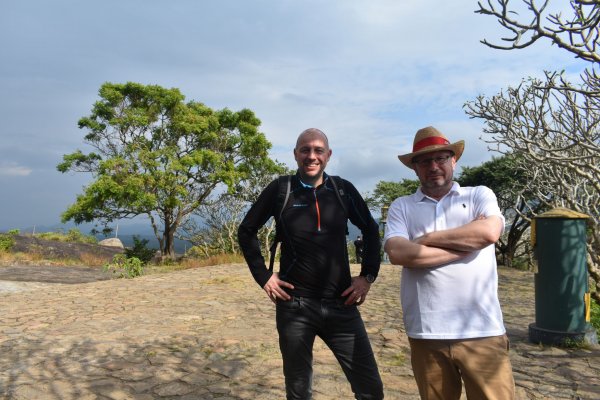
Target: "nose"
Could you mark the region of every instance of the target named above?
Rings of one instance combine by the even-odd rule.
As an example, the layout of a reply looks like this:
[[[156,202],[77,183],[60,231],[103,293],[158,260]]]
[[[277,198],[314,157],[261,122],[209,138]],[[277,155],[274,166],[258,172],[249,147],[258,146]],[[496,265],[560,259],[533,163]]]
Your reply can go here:
[[[428,164],[427,167],[429,171],[436,171],[440,169],[440,168],[439,164],[432,159],[430,159]]]

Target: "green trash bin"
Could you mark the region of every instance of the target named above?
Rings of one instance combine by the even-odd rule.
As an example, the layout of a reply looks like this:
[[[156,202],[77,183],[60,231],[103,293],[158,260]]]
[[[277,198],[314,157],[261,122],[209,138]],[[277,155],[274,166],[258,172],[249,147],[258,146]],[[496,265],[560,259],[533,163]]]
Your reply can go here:
[[[589,301],[588,278],[586,258],[586,228],[588,216],[565,208],[556,208],[536,217],[532,223],[532,239],[537,260],[537,270],[535,274],[535,322],[529,326],[529,338],[531,342],[555,345],[570,345],[580,342],[598,343],[595,332],[589,323]]]

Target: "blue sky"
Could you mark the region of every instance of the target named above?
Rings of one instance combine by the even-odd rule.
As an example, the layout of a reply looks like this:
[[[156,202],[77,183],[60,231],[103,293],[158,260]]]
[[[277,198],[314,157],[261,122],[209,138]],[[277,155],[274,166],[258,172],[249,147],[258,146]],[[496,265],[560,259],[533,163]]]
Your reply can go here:
[[[84,132],[77,128],[78,119],[89,114],[101,83],[130,81],[179,88],[188,100],[200,101],[212,108],[252,109],[262,121],[261,129],[273,145],[271,156],[293,167],[292,147],[298,134],[307,127],[318,127],[328,134],[333,153],[327,172],[348,178],[364,193],[372,190],[378,181],[415,177],[412,172],[401,165],[396,156],[410,151],[415,131],[432,124],[453,140],[466,139],[466,149],[459,165],[477,166],[494,155],[480,139],[483,122],[469,119],[461,106],[481,94],[490,96],[528,76],[541,76],[544,70],[566,70],[575,77],[583,67],[570,55],[544,42],[522,51],[491,50],[478,42],[484,38],[497,41],[503,35],[495,19],[474,13],[478,1],[361,0],[229,0],[209,1],[187,0],[108,0],[98,1],[64,0],[42,1],[23,0],[0,2],[0,116],[0,230],[56,224],[60,215],[90,181],[90,175],[56,172],[63,155],[83,147]]]

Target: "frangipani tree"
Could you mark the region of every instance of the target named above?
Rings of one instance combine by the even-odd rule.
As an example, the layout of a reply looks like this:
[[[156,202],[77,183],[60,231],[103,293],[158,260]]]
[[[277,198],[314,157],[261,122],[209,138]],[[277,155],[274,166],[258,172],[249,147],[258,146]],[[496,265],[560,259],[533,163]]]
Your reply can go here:
[[[486,40],[481,41],[490,47],[507,50],[525,48],[541,40],[550,40],[552,44],[571,53],[588,63],[588,67],[581,72],[581,83],[570,83],[562,72],[546,72],[543,79],[531,78],[525,79],[515,87],[510,87],[491,97],[481,96],[465,105],[466,111],[471,117],[482,119],[485,123],[484,138],[496,151],[503,153],[509,152],[519,157],[521,168],[528,178],[527,189],[535,194],[538,200],[550,207],[563,206],[590,216],[590,224],[588,246],[588,263],[590,274],[596,285],[595,300],[600,301],[600,78],[595,69],[600,57],[598,50],[600,35],[600,1],[586,0],[575,0],[570,2],[572,14],[565,17],[562,13],[549,13],[549,1],[537,3],[532,0],[524,0],[518,3],[527,13],[515,11],[508,0],[479,2],[479,13],[496,17],[499,23],[510,32],[510,36],[503,39],[506,44],[494,44]]]

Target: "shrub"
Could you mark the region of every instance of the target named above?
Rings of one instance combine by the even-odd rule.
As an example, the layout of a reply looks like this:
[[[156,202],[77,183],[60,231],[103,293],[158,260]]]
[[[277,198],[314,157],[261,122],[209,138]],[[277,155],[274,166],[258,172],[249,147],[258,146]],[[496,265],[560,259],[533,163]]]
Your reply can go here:
[[[12,247],[14,244],[14,239],[11,235],[7,234],[0,234],[0,251],[9,251]]]
[[[125,253],[128,258],[136,258],[141,261],[144,266],[153,258],[156,250],[151,248],[146,247],[149,241],[148,239],[140,239],[140,237],[134,234],[133,239],[133,247],[129,249],[125,249]]]
[[[596,303],[593,299],[591,302],[591,319],[590,323],[595,329],[599,337],[600,335],[600,304]]]
[[[129,258],[124,254],[118,254],[113,257],[113,262],[105,264],[103,269],[106,271],[112,271],[115,275],[116,273],[118,278],[132,278],[143,275],[144,264],[138,258],[134,257]]]
[[[91,235],[85,235],[75,228],[71,228],[67,233],[57,232],[44,232],[35,235],[38,237],[48,240],[54,240],[63,242],[67,242],[84,243],[93,244],[97,243],[97,239]]]
[[[0,251],[4,252],[8,251],[14,246],[15,242],[14,236],[18,235],[20,230],[16,229],[12,229],[14,230],[9,230],[8,232],[0,234]]]
[[[97,243],[97,239],[94,236],[90,235],[85,235],[78,230],[79,229],[72,228],[67,232],[66,237],[66,241],[68,242],[85,243],[93,244]]]
[[[206,258],[210,256],[208,254],[203,247],[197,246],[193,246],[187,250],[184,257],[189,258]]]

